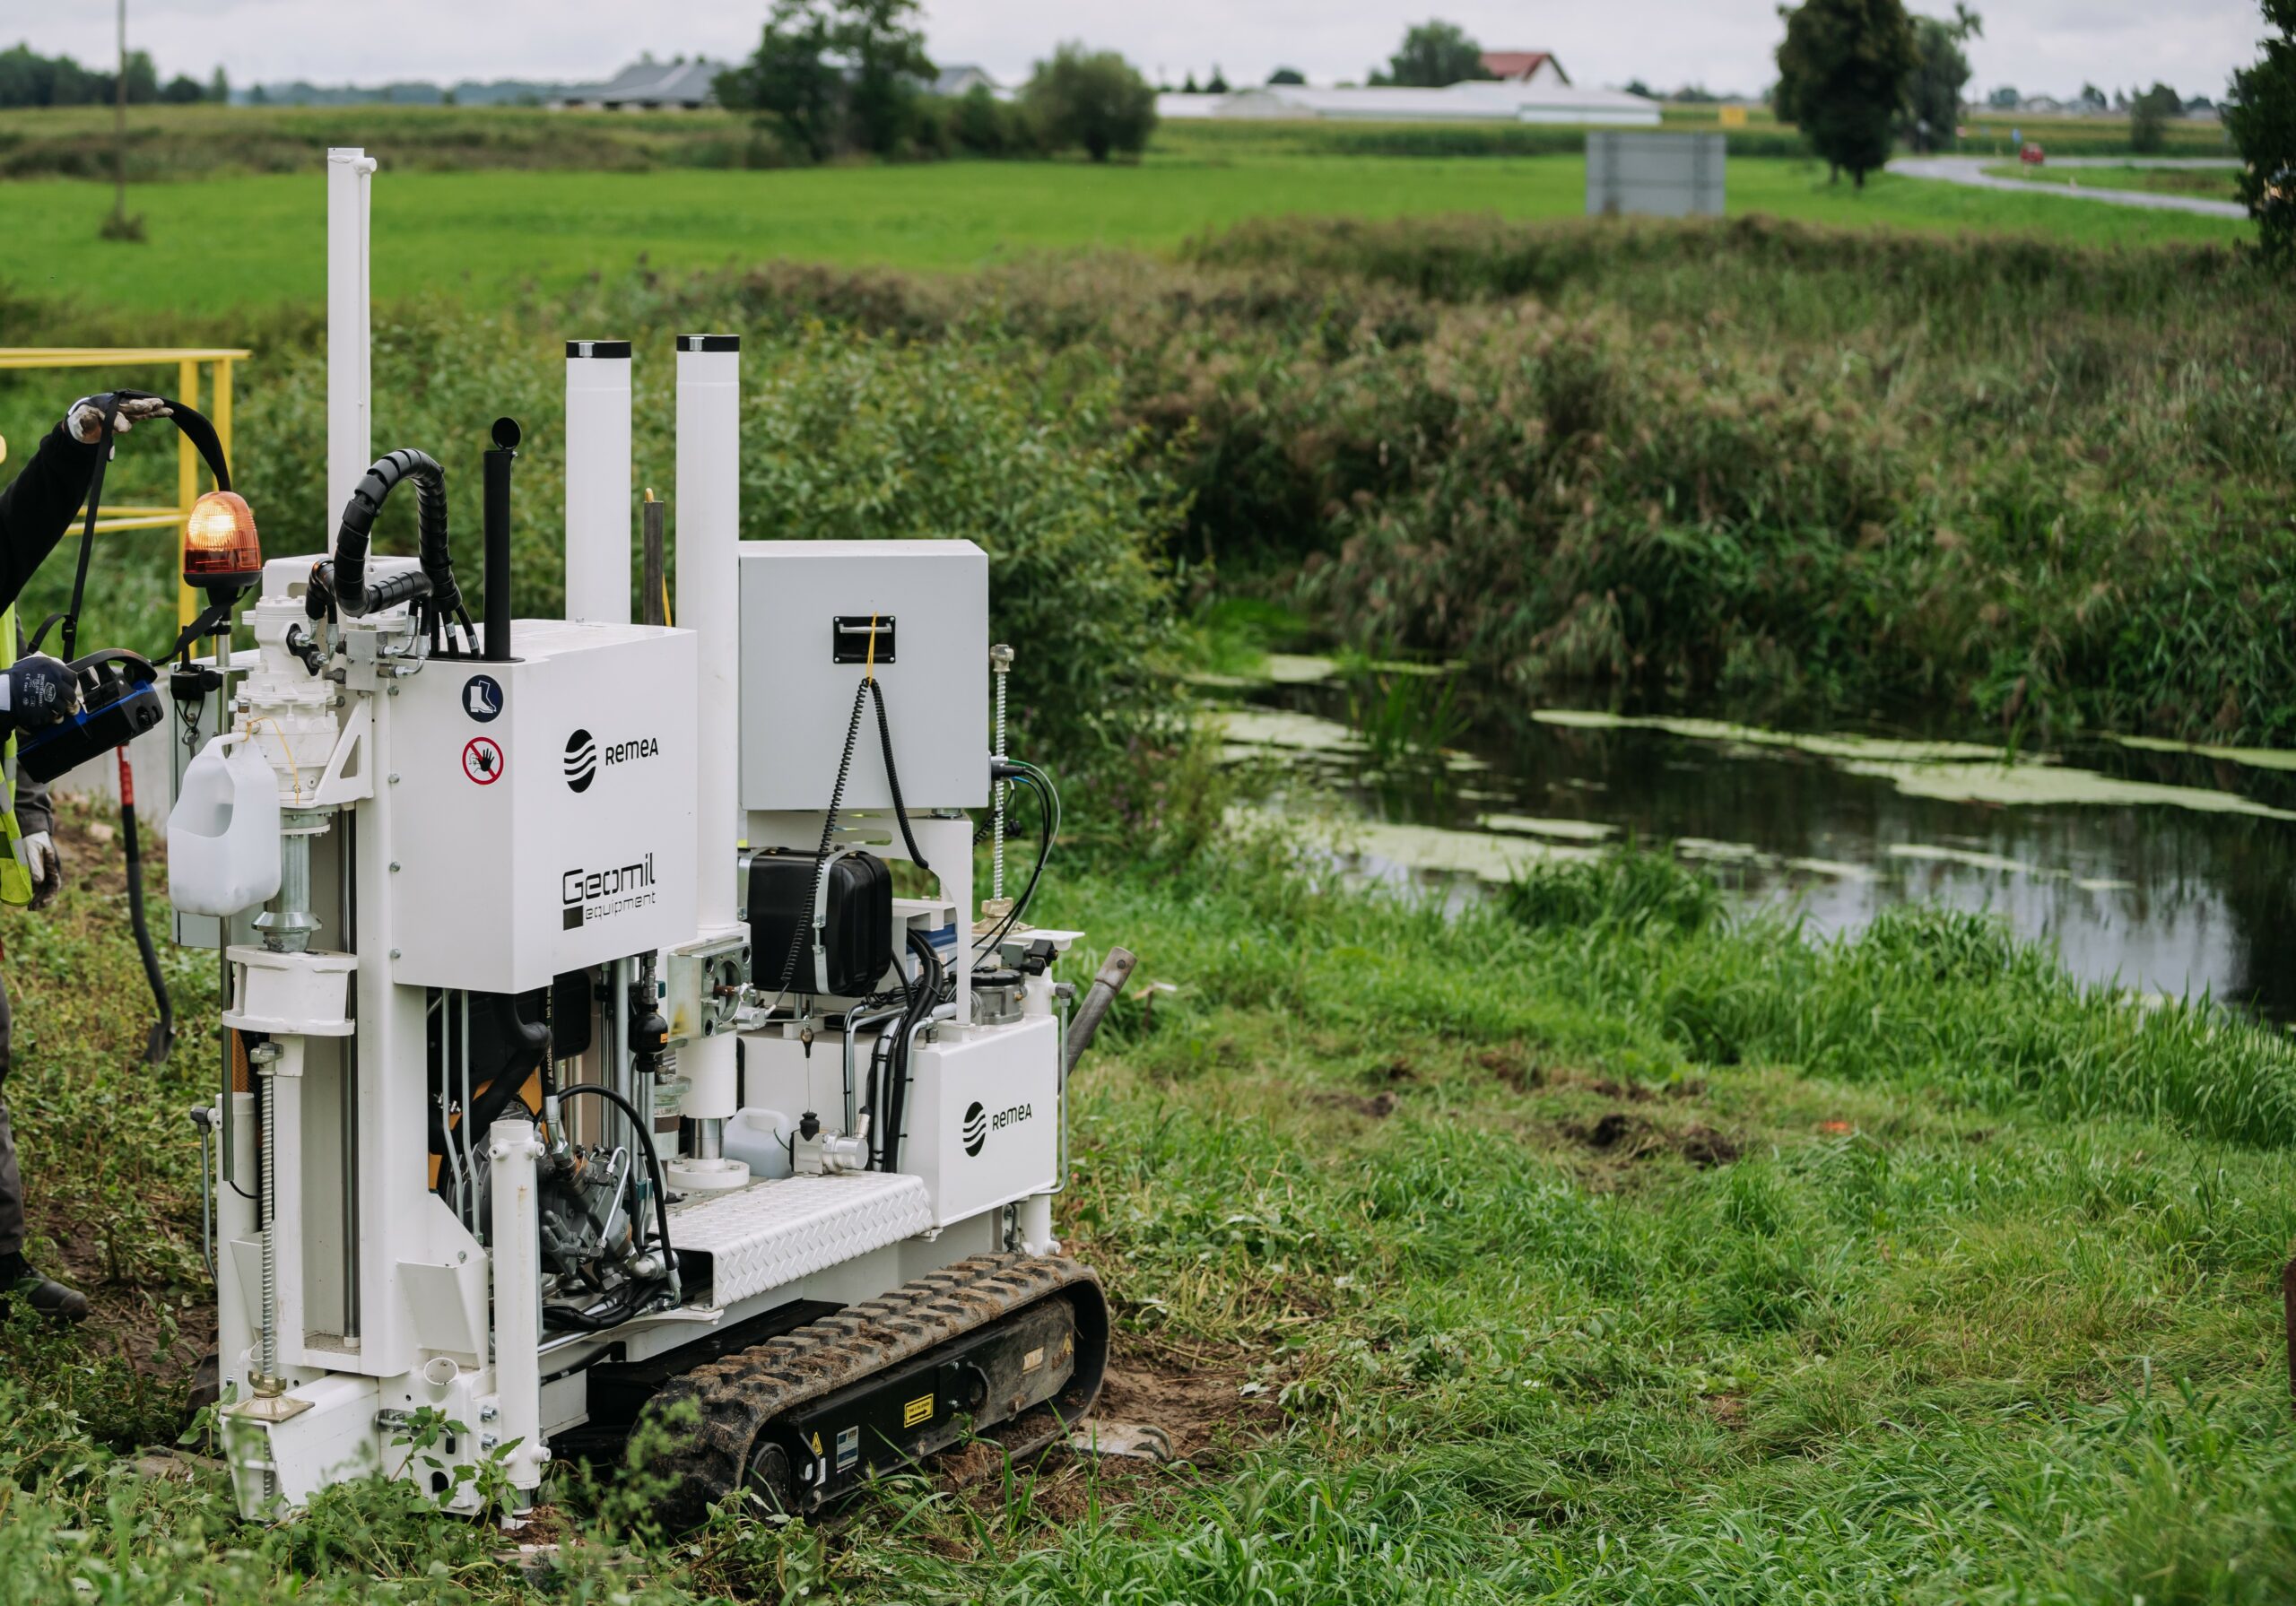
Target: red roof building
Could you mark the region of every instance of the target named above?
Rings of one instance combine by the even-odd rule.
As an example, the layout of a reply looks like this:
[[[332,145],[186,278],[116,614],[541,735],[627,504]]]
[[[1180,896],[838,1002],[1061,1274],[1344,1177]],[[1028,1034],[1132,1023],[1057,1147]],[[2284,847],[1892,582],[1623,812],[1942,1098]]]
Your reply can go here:
[[[1481,65],[1492,79],[1509,82],[1557,83],[1567,86],[1570,82],[1556,57],[1545,51],[1486,51],[1481,55]]]

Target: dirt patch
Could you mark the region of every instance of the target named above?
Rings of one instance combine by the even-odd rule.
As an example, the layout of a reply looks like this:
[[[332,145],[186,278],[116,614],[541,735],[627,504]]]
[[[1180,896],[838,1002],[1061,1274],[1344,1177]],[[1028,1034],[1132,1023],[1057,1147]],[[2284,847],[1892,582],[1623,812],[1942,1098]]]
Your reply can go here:
[[[1473,1055],[1473,1063],[1519,1093],[1545,1086],[1548,1079],[1544,1069],[1528,1056],[1520,1044],[1510,1044],[1505,1047],[1480,1050]]]
[[[1417,1082],[1420,1079],[1417,1070],[1407,1058],[1397,1057],[1383,1064],[1370,1068],[1364,1072],[1364,1080],[1374,1086],[1391,1086]]]
[[[107,819],[95,803],[73,798],[58,805],[54,835],[67,883],[108,898],[125,899],[126,890],[124,848],[118,836],[116,814]],[[153,890],[155,874],[164,874],[164,866],[153,863],[156,832],[148,826],[139,832],[147,892]]]
[[[1170,1438],[1177,1455],[1203,1465],[1232,1437],[1273,1431],[1282,1414],[1271,1397],[1241,1393],[1249,1377],[1246,1353],[1161,1346],[1140,1335],[1119,1333],[1116,1338],[1106,1382],[1092,1415],[1102,1421],[1146,1424],[1161,1429]]]
[[[1587,1084],[1593,1092],[1606,1098],[1620,1098],[1631,1103],[1651,1102],[1657,1096],[1649,1088],[1639,1083],[1622,1083],[1608,1079],[1601,1079]],[[1612,1118],[1605,1116],[1605,1121]]]
[[[1741,1151],[1738,1144],[1726,1134],[1699,1123],[1671,1129],[1626,1111],[1611,1111],[1591,1124],[1566,1123],[1561,1129],[1565,1136],[1587,1148],[1618,1160],[1636,1161],[1667,1153],[1678,1154],[1700,1168],[1710,1168],[1735,1161]]]
[[[1743,1396],[1725,1393],[1707,1396],[1702,1402],[1709,1413],[1721,1428],[1734,1432],[1744,1428],[1747,1412],[1746,1401]]]
[[[1199,1472],[1218,1471],[1241,1439],[1273,1433],[1280,1424],[1282,1412],[1271,1396],[1241,1393],[1250,1376],[1246,1351],[1161,1344],[1142,1334],[1117,1333],[1103,1390],[1088,1422],[1145,1426],[1161,1430],[1177,1457]],[[1015,1468],[1016,1479],[1026,1480],[1025,1498],[1032,1515],[1058,1523],[1083,1519],[1094,1508],[1147,1496],[1172,1469],[1152,1461],[1120,1456],[1088,1456],[1058,1446],[1033,1459],[1029,1469]],[[1005,1506],[1004,1454],[993,1444],[978,1441],[933,1459],[929,1469],[942,1486],[984,1516],[992,1516]]]
[[[1740,1155],[1742,1148],[1733,1140],[1714,1129],[1700,1124],[1693,1124],[1673,1133],[1675,1149],[1699,1168],[1710,1168],[1734,1162]]]

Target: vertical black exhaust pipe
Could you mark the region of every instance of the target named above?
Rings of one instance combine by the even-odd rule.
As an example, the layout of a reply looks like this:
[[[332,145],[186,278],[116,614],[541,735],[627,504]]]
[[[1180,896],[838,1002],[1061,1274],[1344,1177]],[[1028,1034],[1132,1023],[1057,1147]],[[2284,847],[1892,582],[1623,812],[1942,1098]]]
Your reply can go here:
[[[490,662],[508,662],[511,656],[511,474],[521,430],[516,421],[506,416],[496,420],[491,431],[495,448],[483,455],[483,659]]]

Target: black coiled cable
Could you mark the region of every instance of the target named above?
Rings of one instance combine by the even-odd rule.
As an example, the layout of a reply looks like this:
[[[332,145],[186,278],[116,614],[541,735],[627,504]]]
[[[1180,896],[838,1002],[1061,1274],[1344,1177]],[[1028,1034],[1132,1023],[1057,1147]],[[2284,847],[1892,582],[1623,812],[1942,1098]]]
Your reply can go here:
[[[785,995],[794,985],[797,965],[804,946],[805,936],[813,927],[817,909],[820,868],[831,853],[866,697],[873,681],[865,679],[857,691],[832,794],[815,858],[814,875],[809,880],[802,918],[792,929],[790,946],[777,990]]]
[[[857,691],[822,833],[814,856],[816,871],[808,886],[802,920],[793,928],[790,946],[776,991],[785,995],[793,986],[807,933],[812,930],[817,911],[821,864],[826,862],[832,847],[865,704],[874,700],[891,802],[904,844],[918,869],[930,872],[930,865],[918,846],[901,795],[882,686],[872,674],[865,676]]]

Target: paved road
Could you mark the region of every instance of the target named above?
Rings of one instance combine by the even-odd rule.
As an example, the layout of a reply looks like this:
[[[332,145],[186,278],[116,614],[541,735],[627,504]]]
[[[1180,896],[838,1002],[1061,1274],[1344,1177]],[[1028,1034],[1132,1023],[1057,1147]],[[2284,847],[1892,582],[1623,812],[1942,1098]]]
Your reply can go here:
[[[2002,158],[1943,156],[1897,159],[1888,163],[1888,170],[1904,176],[1989,188],[2214,217],[2243,219],[2248,214],[2239,203],[2162,193],[2070,186],[2001,178],[1984,172],[1985,167],[2000,164]],[[2138,162],[2118,158],[2052,159],[2051,167],[2135,166],[2194,168],[2238,166],[2231,162],[2205,159],[2168,159]]]

